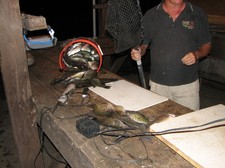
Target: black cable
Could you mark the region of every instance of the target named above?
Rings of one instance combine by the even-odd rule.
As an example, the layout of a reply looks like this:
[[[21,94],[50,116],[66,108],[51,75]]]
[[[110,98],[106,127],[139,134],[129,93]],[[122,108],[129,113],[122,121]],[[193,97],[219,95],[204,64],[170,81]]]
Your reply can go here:
[[[41,154],[42,148],[40,146],[40,148],[36,156],[35,155],[34,164],[34,168],[36,168],[36,162],[40,154]]]
[[[98,147],[96,142],[95,141],[94,139],[94,143],[96,147],[96,148],[102,156],[106,157],[112,160],[117,160],[115,161],[130,163],[135,162],[139,163],[137,162],[142,162],[146,160],[150,163],[152,164],[153,162],[149,157],[146,146],[142,139],[139,138],[139,140],[143,145],[145,150],[144,150],[146,154],[146,157],[140,159],[140,158],[129,159],[113,158],[109,156],[108,156],[102,152],[101,151],[99,147]],[[106,139],[107,138],[103,136],[105,135],[100,135],[101,139],[105,145],[112,146],[112,145],[116,145],[127,139],[126,137],[122,136],[115,135],[116,139],[111,143],[105,142],[108,140],[110,141],[110,139]],[[134,134],[134,133],[130,131],[135,129],[131,128],[119,129],[107,129],[109,127],[105,127],[104,129],[103,127],[103,131],[100,132],[120,131],[125,131],[121,134],[125,134],[126,132],[130,132],[130,134]],[[105,128],[106,130],[104,131]]]
[[[57,106],[56,104],[53,108],[45,107],[44,106],[41,110],[40,122],[39,124],[41,129],[40,136],[40,148],[34,160],[34,167],[36,168],[36,162],[39,156],[42,152],[44,147],[44,133],[42,129],[42,123],[43,117],[46,113],[51,112],[53,113],[57,108]],[[44,165],[45,167],[45,164]]]
[[[120,136],[116,136],[115,135],[116,139],[112,141],[113,140],[109,140],[112,142],[110,143],[107,142],[108,138],[107,140],[105,136],[104,138],[104,135],[100,135],[102,139],[102,140],[104,143],[105,144],[111,146],[109,145],[114,145],[120,142],[126,138],[124,137],[123,137],[119,135]],[[122,129],[124,130],[120,130],[124,132],[121,134],[125,134],[128,130],[129,129]],[[111,131],[107,129],[106,131],[109,132]],[[105,128],[107,128],[106,126]]]
[[[176,128],[170,129],[165,130],[156,132],[147,132],[135,134],[128,130],[134,130],[129,128],[123,129],[117,129],[103,130],[97,133],[98,136],[99,134],[101,138],[105,145],[115,145],[120,142],[129,138],[139,137],[144,136],[151,136],[167,134],[173,133],[194,132],[208,129],[216,127],[224,126],[225,124],[214,125],[206,128],[201,128],[202,127],[207,126],[212,124],[217,123],[224,121],[225,121],[225,117],[221,119],[215,120],[199,125],[183,127]],[[142,159],[138,159],[126,160],[119,158],[113,158],[103,153],[98,146],[95,140],[95,138],[93,138],[93,141],[96,147],[96,148],[102,156],[103,156],[110,159],[122,162],[127,162],[129,163],[134,162],[138,162],[146,160],[150,163],[152,163],[152,160],[149,158],[147,150],[145,145],[143,141],[140,139],[145,147],[145,151],[147,154],[146,158]],[[103,136],[116,137],[116,139],[111,143],[106,142],[107,139],[103,138]],[[122,133],[111,133],[113,132],[117,132],[119,131],[125,131]],[[199,128],[201,129],[194,130],[190,130],[195,128]]]
[[[95,134],[100,134],[109,132],[113,132],[124,131],[132,130],[136,130],[138,129],[128,127],[128,128],[112,129],[103,130]]]
[[[202,127],[216,123],[220,122],[225,121],[225,118],[220,119],[216,120],[203,124],[194,126],[182,127],[170,129],[165,130],[156,132],[147,132],[139,133],[134,135],[126,134],[122,134],[106,133],[109,132],[121,131],[123,129],[107,131],[102,131],[95,134],[100,135],[108,136],[115,137],[116,137],[120,136],[126,138],[131,138],[139,136],[150,136],[161,135],[175,133],[194,132],[208,129],[221,126],[224,126],[225,124],[216,125],[205,128],[201,128],[201,126]],[[202,129],[192,130],[190,130],[194,128],[200,128]]]
[[[43,148],[46,152],[50,158],[60,163],[67,165],[67,162],[62,161],[57,159],[51,154],[50,153],[44,145],[43,144]]]
[[[139,140],[142,144],[144,147],[144,151],[146,154],[147,155],[143,158],[139,158],[127,159],[122,159],[118,157],[112,157],[103,153],[99,147],[96,142],[95,137],[91,138],[93,139],[93,142],[96,148],[101,155],[109,159],[119,162],[134,163],[134,162],[139,163],[137,162],[149,161],[147,162],[152,163],[152,161],[149,157],[146,146],[143,141],[144,140],[140,139]],[[117,145],[115,144],[107,144],[106,142],[106,145]],[[104,143],[104,138],[101,137],[101,138]],[[126,140],[126,138],[122,139],[125,140]],[[130,155],[133,157],[135,156]]]
[[[61,107],[61,105],[58,104],[60,103],[56,103],[56,105],[50,108],[48,107],[44,107],[41,109],[41,113],[39,125],[41,130],[40,135],[40,148],[34,160],[34,167],[36,168],[36,162],[39,156],[43,151],[44,148],[49,157],[60,163],[64,163],[66,165],[67,163],[60,161],[53,157],[48,151],[44,145],[44,133],[42,129],[42,125],[43,117],[46,113],[51,112],[54,117],[58,119],[72,119],[85,116],[89,116],[90,113],[85,114],[77,116],[62,118],[56,116],[55,113],[55,112],[60,105]],[[83,102],[84,98],[82,98],[82,102],[79,104],[75,106],[74,105],[70,106],[62,106],[63,107],[81,107],[89,103],[90,101],[90,96],[87,92],[86,94],[87,96],[85,97],[88,97],[87,101],[85,103]],[[82,92],[78,92],[76,93],[81,93],[82,95]]]
[[[43,131],[41,131],[40,135],[41,133],[40,138],[40,148],[34,160],[34,168],[36,168],[36,162],[43,149]],[[43,112],[43,111],[45,108],[45,107],[41,109],[40,124],[41,126],[42,123],[42,119],[45,113],[46,114],[48,111]]]
[[[200,125],[193,126],[181,127],[169,129],[161,131],[155,132],[145,132],[148,133],[155,135],[159,135],[171,133],[179,133],[179,131],[184,132],[194,132],[208,129],[221,126],[224,126],[225,124],[216,125],[205,128],[201,128],[202,127],[216,123],[218,123],[224,121],[225,121],[225,118],[221,118],[221,119],[214,120]],[[190,130],[195,128],[199,128],[201,129],[194,130]]]

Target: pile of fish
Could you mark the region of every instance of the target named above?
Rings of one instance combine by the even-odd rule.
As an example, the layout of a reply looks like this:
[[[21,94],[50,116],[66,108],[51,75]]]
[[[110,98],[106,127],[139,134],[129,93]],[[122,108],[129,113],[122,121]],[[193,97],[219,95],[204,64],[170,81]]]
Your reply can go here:
[[[105,103],[99,104],[95,103],[94,105],[93,103],[93,111],[92,111],[94,116],[101,125],[109,127],[113,127],[118,129],[131,128],[140,130],[144,132],[147,130],[150,124],[149,119],[141,113],[136,111],[129,111],[125,110],[122,106],[117,105],[113,105],[110,103]]]
[[[69,68],[74,69],[77,71],[85,71],[89,69],[96,70],[98,69],[100,62],[100,57],[94,47],[89,44],[82,42],[77,42],[79,43],[75,43],[69,47],[62,58],[62,62]]]
[[[81,87],[100,86],[98,87],[110,88],[110,86],[107,86],[106,83],[118,80],[116,79],[104,79],[98,78],[97,73],[99,69],[100,63],[100,57],[98,53],[94,47],[87,43],[81,42],[77,42],[72,45],[65,51],[61,61],[67,68],[64,69],[61,74],[56,77],[51,81],[51,85],[54,85],[58,83],[61,83],[65,85],[70,85],[68,84],[74,83],[75,84],[77,88]]]

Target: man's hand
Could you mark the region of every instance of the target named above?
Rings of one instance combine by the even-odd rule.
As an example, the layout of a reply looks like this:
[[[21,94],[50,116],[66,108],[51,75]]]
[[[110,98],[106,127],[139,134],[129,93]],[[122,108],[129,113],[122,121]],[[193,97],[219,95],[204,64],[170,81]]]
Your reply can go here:
[[[131,55],[132,59],[136,61],[141,60],[141,49],[139,48],[132,48],[131,51]]]
[[[188,65],[192,65],[196,63],[198,58],[197,57],[195,53],[194,52],[190,52],[184,56],[181,61],[184,63],[182,64]]]
[[[184,63],[182,64],[188,65],[192,65],[196,63],[198,59],[200,59],[208,55],[211,49],[211,43],[207,43],[205,44],[204,44],[200,47],[199,47],[197,51],[193,52],[190,52],[183,57],[181,61]]]

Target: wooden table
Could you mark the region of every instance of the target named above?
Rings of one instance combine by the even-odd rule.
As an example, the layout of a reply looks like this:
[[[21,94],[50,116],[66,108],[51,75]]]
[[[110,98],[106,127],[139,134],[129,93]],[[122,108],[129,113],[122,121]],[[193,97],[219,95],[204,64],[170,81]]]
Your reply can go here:
[[[155,137],[149,138],[151,137],[142,138],[136,137],[125,140],[118,144],[114,145],[107,145],[103,143],[101,136],[89,139],[77,132],[76,127],[76,120],[79,118],[67,119],[58,119],[61,118],[70,118],[84,114],[89,113],[91,108],[87,107],[59,107],[53,114],[50,112],[46,112],[43,116],[41,126],[43,131],[68,163],[74,168],[90,168],[94,167],[103,168],[112,168],[121,167],[125,168],[142,167],[193,167],[192,165]],[[62,91],[66,88],[62,86],[55,86],[49,85],[53,78],[60,74],[58,63],[58,57],[62,48],[58,47],[40,50],[34,50],[30,51],[34,57],[35,62],[29,69],[30,78],[34,100],[37,107],[37,116],[40,120],[40,112],[43,107],[53,107],[56,103],[58,98],[62,93]],[[142,110],[139,112],[146,114],[151,121],[163,114],[171,113],[178,116],[192,111],[169,100],[164,102]],[[120,77],[105,70],[101,70],[98,75],[101,77],[115,78],[120,78]],[[107,102],[106,100],[92,92],[90,92],[91,100],[98,103]],[[81,97],[76,93],[70,97],[71,101]],[[73,101],[74,105],[78,102]],[[38,119],[36,123],[40,123]]]

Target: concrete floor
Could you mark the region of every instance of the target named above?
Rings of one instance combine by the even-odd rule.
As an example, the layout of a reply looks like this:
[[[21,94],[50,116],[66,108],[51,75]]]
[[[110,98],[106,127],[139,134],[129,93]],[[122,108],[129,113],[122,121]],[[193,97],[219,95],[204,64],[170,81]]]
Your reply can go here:
[[[9,114],[7,110],[7,106],[6,101],[2,101],[0,113],[0,167],[3,168],[19,168],[18,165],[18,158],[16,152],[16,147],[14,143],[12,130],[11,127],[10,118]]]
[[[0,168],[19,168],[18,163],[18,157],[16,153],[16,148],[14,143],[12,131],[10,122],[10,118],[9,114],[7,110],[7,105],[6,101],[2,95],[2,100],[0,106]],[[200,99],[201,97],[201,108],[204,108],[212,106],[218,104],[225,104],[225,85],[223,85],[213,82],[205,80],[201,80]],[[120,71],[117,73],[125,78],[126,78],[132,82],[139,84],[140,84],[139,76],[138,75],[134,67],[134,70],[128,71]],[[146,79],[148,75],[146,73]],[[2,89],[0,93],[4,93],[2,91]]]

